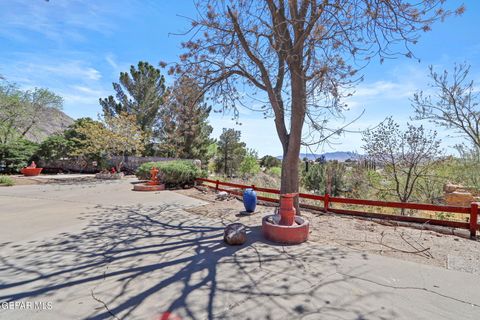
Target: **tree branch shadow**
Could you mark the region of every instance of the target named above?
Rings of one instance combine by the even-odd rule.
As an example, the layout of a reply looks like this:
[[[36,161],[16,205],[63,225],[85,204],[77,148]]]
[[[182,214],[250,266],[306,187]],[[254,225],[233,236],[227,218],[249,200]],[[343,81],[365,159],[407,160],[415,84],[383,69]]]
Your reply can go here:
[[[95,211],[85,214],[82,218],[89,221],[80,233],[63,233],[51,239],[23,245],[6,244],[14,253],[0,256],[0,301],[15,301],[56,295],[61,303],[66,300],[65,292],[70,290],[86,292],[100,308],[93,308],[89,314],[78,316],[87,319],[141,319],[154,308],[160,318],[163,313],[174,313],[188,319],[246,319],[245,309],[255,310],[265,319],[275,318],[277,314],[291,318],[326,312],[338,312],[339,305],[333,307],[319,290],[323,287],[345,281],[345,277],[327,275],[323,271],[310,269],[314,262],[323,261],[334,270],[338,259],[344,257],[344,252],[335,248],[313,248],[306,244],[291,249],[262,240],[260,226],[248,227],[248,242],[241,246],[228,246],[222,242],[224,223],[219,221],[206,220],[200,216],[185,213],[176,205],[157,207],[131,206],[97,207]],[[361,318],[363,310],[342,304],[341,308]],[[284,303],[290,299],[303,302],[296,305]]]

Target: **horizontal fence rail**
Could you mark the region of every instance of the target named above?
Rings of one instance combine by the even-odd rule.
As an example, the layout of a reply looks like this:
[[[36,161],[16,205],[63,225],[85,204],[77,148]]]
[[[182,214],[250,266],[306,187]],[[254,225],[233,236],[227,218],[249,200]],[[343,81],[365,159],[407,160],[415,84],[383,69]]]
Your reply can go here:
[[[450,227],[469,230],[472,238],[476,238],[476,233],[478,229],[478,203],[474,202],[469,207],[434,205],[430,204],[408,203],[383,201],[333,197],[328,194],[322,195],[318,195],[303,193],[299,193],[299,198],[319,201],[323,202],[323,207],[302,203],[299,205],[303,208],[327,212],[380,219],[385,219],[397,221],[418,223]],[[468,222],[455,221],[440,219],[433,219],[400,215],[376,213],[334,208],[330,207],[332,203],[392,208],[418,210],[427,211],[444,212],[470,216]],[[245,185],[201,178],[195,180],[200,183],[208,183],[204,185],[218,191],[223,191],[242,196],[242,192],[237,190],[250,188],[256,191],[274,195],[275,197],[257,196],[257,199],[262,201],[278,203],[279,199],[280,191],[276,189],[258,187],[254,185]],[[221,187],[237,188],[235,189],[226,189]]]

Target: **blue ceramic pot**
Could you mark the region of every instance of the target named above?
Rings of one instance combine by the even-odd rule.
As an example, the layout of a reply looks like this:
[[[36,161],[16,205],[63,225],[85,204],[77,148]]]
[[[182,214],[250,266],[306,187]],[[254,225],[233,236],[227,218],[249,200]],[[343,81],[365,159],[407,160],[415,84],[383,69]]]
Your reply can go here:
[[[252,189],[250,188],[245,190],[243,194],[243,201],[245,208],[247,212],[254,212],[256,207],[257,201],[257,197],[256,192]]]

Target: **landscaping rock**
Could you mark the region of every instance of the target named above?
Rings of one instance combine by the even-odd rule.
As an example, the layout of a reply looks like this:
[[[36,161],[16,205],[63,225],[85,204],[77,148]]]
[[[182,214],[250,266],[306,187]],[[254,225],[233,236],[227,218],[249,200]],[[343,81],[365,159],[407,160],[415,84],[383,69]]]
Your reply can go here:
[[[455,191],[459,191],[464,190],[464,187],[459,185],[457,185],[450,183],[446,183],[445,185],[444,183],[443,189],[445,193],[451,193]]]
[[[227,226],[224,231],[224,240],[227,244],[232,245],[240,245],[245,243],[247,239],[246,228],[246,226],[240,223],[234,223]]]
[[[199,185],[200,186],[195,186],[195,188],[204,194],[208,193],[209,189],[207,187]]]
[[[222,200],[222,201],[227,199],[229,195],[227,192],[223,191],[222,191],[218,193],[216,197],[216,200]]]
[[[470,206],[471,202],[473,202],[474,198],[470,192],[463,192],[455,191],[453,192],[444,194],[444,201],[447,205],[454,206]]]
[[[97,173],[95,176],[96,179],[113,180],[121,179],[124,177],[124,173],[120,172],[121,173]]]

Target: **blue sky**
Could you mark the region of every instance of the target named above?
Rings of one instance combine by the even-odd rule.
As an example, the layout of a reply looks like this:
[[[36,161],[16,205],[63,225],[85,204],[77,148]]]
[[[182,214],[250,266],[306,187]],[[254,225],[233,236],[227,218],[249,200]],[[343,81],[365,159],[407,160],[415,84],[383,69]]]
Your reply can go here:
[[[118,80],[119,73],[141,60],[157,65],[159,61],[175,62],[180,51],[180,42],[185,40],[184,36],[174,35],[186,30],[189,25],[188,17],[196,16],[192,1],[121,0],[85,1],[75,0],[0,0],[0,74],[24,88],[47,87],[65,98],[64,111],[74,118],[86,116],[96,118],[101,109],[97,99],[113,93],[111,83]],[[373,62],[364,70],[365,80],[357,86],[355,96],[349,100],[350,110],[345,113],[345,119],[335,120],[339,124],[349,121],[365,110],[363,117],[349,128],[354,131],[374,126],[388,116],[393,116],[396,121],[404,125],[412,113],[409,99],[416,90],[428,88],[428,66],[433,65],[439,70],[452,68],[455,62],[466,62],[472,65],[471,78],[480,83],[480,5],[478,1],[463,1],[468,9],[462,17],[452,17],[434,26],[432,31],[424,34],[414,49],[416,56],[421,59],[420,63],[413,59],[400,58],[383,63]],[[233,127],[242,131],[242,138],[250,148],[256,149],[260,155],[268,154],[281,155],[281,148],[271,119],[265,119],[244,109],[240,116],[241,126],[236,125],[229,115],[211,114],[210,121],[214,128],[213,136],[218,137],[224,127]],[[350,133],[336,139],[332,144],[321,147],[316,151],[362,151],[361,134]],[[454,133],[440,131],[439,135],[447,152],[451,152],[451,148],[458,140]],[[452,0],[448,4],[455,7],[463,2]]]

